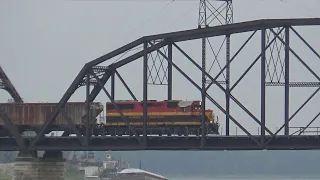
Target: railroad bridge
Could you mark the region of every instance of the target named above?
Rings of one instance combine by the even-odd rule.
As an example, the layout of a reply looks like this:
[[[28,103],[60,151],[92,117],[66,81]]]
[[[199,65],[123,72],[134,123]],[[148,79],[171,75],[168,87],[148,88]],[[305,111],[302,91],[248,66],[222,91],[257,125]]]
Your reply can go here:
[[[58,103],[41,104],[37,108],[35,103],[23,103],[21,97],[12,96],[17,102],[13,104],[5,103],[1,105],[1,116],[3,121],[2,132],[6,132],[1,139],[1,150],[103,150],[107,149],[114,150],[152,150],[161,149],[165,150],[188,149],[213,150],[244,149],[319,149],[318,135],[304,136],[300,135],[315,121],[319,114],[303,127],[299,134],[289,134],[289,123],[309,102],[319,90],[319,75],[290,46],[289,40],[294,34],[305,45],[316,58],[320,57],[318,53],[299,33],[296,29],[305,26],[316,28],[320,22],[320,18],[308,18],[306,19],[280,19],[258,20],[230,24],[199,29],[194,29],[142,37],[111,52],[85,64],[66,92]],[[150,136],[148,129],[147,106],[148,100],[148,86],[151,80],[150,66],[148,62],[153,63],[153,56],[162,57],[162,61],[167,61],[167,83],[163,83],[167,88],[167,100],[172,100],[173,75],[173,68],[190,82],[188,88],[194,87],[204,99],[202,102],[213,103],[215,112],[220,111],[227,116],[226,120],[230,120],[245,134],[239,135],[228,135],[230,129],[226,128],[226,134],[208,136],[204,130],[196,136]],[[198,39],[205,37],[226,36],[235,35],[248,32],[250,35],[215,77],[204,71],[198,63],[177,44]],[[118,77],[134,101],[138,99],[119,72],[119,68],[125,66],[142,58],[143,70],[143,87],[142,112],[143,128],[140,137],[128,121],[128,117],[123,115],[122,111],[116,103],[115,77]],[[259,84],[261,101],[260,105],[261,115],[260,119],[255,115],[237,98],[231,92],[258,61],[262,61],[260,68],[261,73],[256,76],[261,76]],[[227,66],[237,61],[237,57],[255,35],[260,39],[260,52],[246,70],[228,91],[223,87],[223,82],[218,80]],[[102,90],[110,100],[110,102],[121,115],[121,121],[128,125],[131,136],[105,136],[97,127],[105,126],[105,121],[95,125],[99,113],[103,112],[104,102],[93,102]],[[272,132],[266,125],[266,87],[284,86],[285,93],[284,123],[276,132]],[[216,86],[243,110],[249,117],[248,119],[259,126],[259,134],[253,134],[243,126],[235,115],[216,101],[214,95],[209,93],[210,86]],[[267,81],[267,49],[271,48],[275,42],[284,44],[285,57],[283,65],[284,83],[281,78],[274,81]],[[177,50],[183,55],[185,62],[189,62],[197,69],[205,75],[210,84],[204,89],[174,61],[173,50]],[[289,88],[317,88],[311,96],[290,116]],[[314,76],[316,80],[307,82],[289,81],[289,77],[295,78],[295,74],[289,75],[290,66],[288,62],[293,56],[307,71]],[[33,112],[46,111],[46,118],[31,116],[30,122],[19,122],[18,117],[13,117],[23,106],[28,106]],[[73,93],[81,86],[86,86],[86,102],[68,102]],[[13,95],[17,94],[11,83],[5,84],[7,78],[2,69],[2,87]],[[33,137],[21,137],[21,131],[29,129],[27,124],[38,127],[33,129],[37,134]],[[100,66],[100,64],[118,56],[122,59],[105,66]],[[53,130],[64,130],[62,136],[51,136],[47,135]],[[205,120],[201,120],[201,127],[206,127]],[[110,80],[109,91],[104,85]],[[277,134],[284,128],[284,135]],[[202,103],[201,110],[205,109],[206,104]],[[128,53],[132,53],[126,57],[121,56]],[[138,51],[140,45],[142,50]]]
[[[62,157],[61,151],[140,150],[249,150],[320,149],[319,135],[302,135],[320,115],[319,113],[311,121],[303,120],[306,125],[298,129],[297,133],[289,134],[290,123],[299,112],[304,108],[320,89],[320,78],[314,66],[310,66],[310,59],[319,60],[320,56],[316,49],[305,40],[299,31],[305,27],[319,28],[320,18],[302,18],[300,19],[265,19],[166,33],[147,36],[140,38],[96,59],[85,64],[58,103],[37,105],[30,103],[24,103],[2,69],[0,69],[1,87],[9,92],[16,102],[12,104],[4,103],[0,105],[0,135],[1,151],[19,151],[22,158],[30,157],[35,158],[34,151],[46,151],[44,157],[54,157],[56,162],[58,171],[61,166],[57,160]],[[214,105],[214,112],[220,111],[226,116],[225,136],[222,130],[218,134],[210,135],[204,130],[194,136],[188,135],[154,136],[149,134],[150,130],[147,105],[149,101],[148,96],[151,92],[149,84],[159,84],[166,87],[166,100],[174,100],[173,87],[177,87],[174,83],[174,70],[190,83],[184,89],[195,89],[201,97],[201,123],[199,127],[206,129],[205,110],[208,104]],[[226,63],[214,75],[203,68],[187,51],[182,48],[183,43],[205,38],[224,37],[232,38],[240,34],[248,34],[248,36],[234,53],[226,56]],[[133,100],[137,100],[137,96],[130,88],[128,84],[121,74],[121,69],[139,60],[141,61],[142,69],[142,132],[140,136],[116,103],[118,90],[115,86],[116,77]],[[107,96],[131,134],[127,136],[105,135],[101,130],[106,126],[104,120],[96,125],[98,114],[103,111],[104,102],[94,102],[101,91]],[[267,97],[266,88],[276,87],[285,87],[280,91],[284,93],[283,117],[277,117],[284,123],[275,133],[266,124],[266,105]],[[259,101],[256,105],[260,111],[260,117],[256,116],[252,111],[233,94],[233,90],[255,65],[259,67],[253,76],[258,78],[256,85],[246,86],[245,89],[259,89]],[[218,91],[225,96],[227,102],[231,101],[247,115],[246,122],[256,123],[259,128],[258,135],[251,132],[241,123],[237,113],[233,113],[228,105],[224,106],[219,103],[216,95]],[[289,96],[292,88],[313,88],[317,89],[294,111],[290,114],[291,101]],[[33,107],[35,114],[44,107],[49,108],[46,118],[34,116],[30,121],[20,123],[19,118],[15,116],[22,107]],[[238,61],[249,61],[247,69],[232,84],[229,78],[221,80],[226,70],[230,70],[229,75],[233,77],[229,67]],[[304,73],[310,73],[315,81],[296,81],[297,76],[290,67],[294,59],[306,70],[300,70],[298,76]],[[269,74],[272,68],[270,64],[272,58],[268,50],[271,54],[275,52],[281,65],[281,75],[273,80]],[[293,49],[292,36],[309,50],[308,61]],[[86,102],[69,102],[70,98],[77,89],[84,86],[86,90]],[[255,36],[255,45],[249,48],[254,61],[237,58]],[[182,69],[181,61],[188,63],[201,75],[201,81],[197,81],[195,75]],[[229,121],[233,122],[243,133],[242,135],[231,135]],[[21,135],[31,127],[35,130],[36,136]],[[50,132],[57,129],[63,131],[62,136],[50,136]],[[158,77],[160,69],[164,71],[165,78]],[[275,44],[284,48],[282,49],[274,50]],[[214,93],[210,92],[210,88],[218,88]],[[152,73],[152,68],[156,69],[155,78]],[[116,58],[116,62],[102,65],[111,61]],[[160,66],[156,67],[156,61],[160,61]],[[284,128],[284,135],[278,134]],[[79,108],[78,114],[73,111]],[[272,102],[274,106],[280,102]],[[258,53],[254,54],[253,47]],[[282,52],[284,58],[279,57]]]

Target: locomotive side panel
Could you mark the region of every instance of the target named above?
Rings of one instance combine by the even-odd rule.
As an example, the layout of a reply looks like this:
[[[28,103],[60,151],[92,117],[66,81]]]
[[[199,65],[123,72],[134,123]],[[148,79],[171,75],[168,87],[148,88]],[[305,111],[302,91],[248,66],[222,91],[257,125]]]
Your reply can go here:
[[[182,134],[186,135],[191,134],[201,134],[202,129],[201,126],[201,101],[184,101],[174,100],[172,101],[148,101],[147,105],[148,109],[148,134],[158,134],[160,135],[164,133],[168,135],[175,134],[181,135]],[[134,126],[137,132],[141,134],[143,131],[143,102],[133,101],[116,101],[116,105],[129,122],[130,125]],[[126,122],[122,118],[120,112],[116,110],[115,106],[112,103],[108,102],[106,104],[106,121],[107,133],[113,135],[120,135],[125,134],[130,135]],[[206,120],[205,118],[206,127],[205,131],[206,131],[210,134],[219,134],[218,131],[219,126],[217,122],[215,122],[214,116],[212,110],[205,110]]]
[[[148,122],[157,121],[163,121],[161,123],[173,124],[171,123],[176,121],[178,125],[185,121],[185,125],[190,124],[191,121],[193,124],[197,124],[201,122],[201,114],[200,105],[199,101],[151,101],[147,103],[148,107]],[[135,101],[131,102],[125,101],[116,102],[117,107],[119,108],[123,115],[127,117],[129,121],[135,122],[139,124],[142,122],[143,110],[143,102],[137,102]],[[115,107],[112,103],[108,102],[106,105],[106,123],[117,123],[115,122],[124,123],[119,112],[117,111]],[[214,123],[213,112],[212,110],[205,110],[206,121]]]

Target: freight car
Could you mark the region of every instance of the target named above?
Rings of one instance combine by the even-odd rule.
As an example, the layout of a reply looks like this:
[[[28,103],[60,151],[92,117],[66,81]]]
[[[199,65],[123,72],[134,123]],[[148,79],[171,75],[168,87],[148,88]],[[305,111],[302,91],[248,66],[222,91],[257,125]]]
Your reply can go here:
[[[2,108],[6,114],[11,118],[12,123],[18,127],[20,132],[27,131],[33,131],[37,132],[45,122],[50,116],[57,104],[58,103],[0,103],[0,108]],[[68,102],[63,110],[77,127],[81,129],[83,126],[86,119],[86,115],[87,109],[86,103],[82,102]],[[63,113],[59,113],[56,119],[51,125],[49,130],[45,133],[50,133],[50,131],[59,131],[70,130],[70,128],[68,127],[66,118]],[[92,121],[91,124],[96,123],[96,118],[103,110],[103,104],[94,102],[90,104],[90,113]],[[0,118],[0,127],[4,124]]]
[[[148,117],[148,130],[147,134],[151,135],[156,134],[160,136],[162,135],[166,135],[170,136],[174,134],[187,136],[191,134],[198,135],[202,133],[201,122],[201,101],[193,101],[172,100],[168,101],[147,101]],[[117,109],[118,108],[126,118],[129,124],[134,127],[135,131],[139,134],[143,134],[143,102],[135,101],[115,101],[116,106],[110,102],[106,102],[106,119],[104,131],[109,135],[132,135],[129,130],[129,129],[120,113]],[[219,134],[218,130],[219,126],[218,122],[216,121],[212,110],[205,110],[205,131],[209,134]]]

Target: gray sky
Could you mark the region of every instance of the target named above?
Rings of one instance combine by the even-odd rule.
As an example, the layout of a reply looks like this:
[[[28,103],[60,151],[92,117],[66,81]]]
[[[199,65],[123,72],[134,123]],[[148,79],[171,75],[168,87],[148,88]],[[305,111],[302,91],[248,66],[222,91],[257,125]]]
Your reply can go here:
[[[149,2],[143,1],[15,1],[2,0],[0,4],[0,16],[1,30],[0,53],[1,65],[20,94],[26,102],[58,102],[85,63],[90,61],[142,36],[173,31],[196,28],[198,17],[198,0],[192,1],[155,1]],[[314,0],[303,1],[293,0],[289,1],[271,0],[234,0],[234,21],[239,22],[258,19],[312,17],[320,17],[320,12],[316,10],[320,5],[320,1]],[[255,80],[259,79],[259,63],[235,91],[235,96],[250,110],[258,117],[260,116],[259,93],[259,85]],[[283,94],[282,88],[268,88],[267,109],[267,124],[272,131],[283,124]],[[259,34],[254,39],[238,58],[232,68],[232,82],[234,82],[259,53]],[[120,72],[138,97],[142,98],[142,70],[140,64],[135,62],[131,65],[121,68]],[[200,99],[200,94],[180,75],[175,70],[174,75],[174,99]],[[318,112],[316,106],[320,99],[316,97],[306,110],[296,117],[293,121],[293,125],[300,126],[307,124]],[[292,39],[292,46],[310,64],[316,73],[320,71],[316,56],[312,53],[298,41]],[[233,104],[231,114],[253,133],[257,132],[258,125]],[[311,94],[313,89],[293,89],[291,97],[292,105],[290,109],[291,113]],[[199,82],[201,76],[198,70],[185,61],[181,55],[174,50],[174,61],[191,76]],[[299,63],[292,63],[292,81],[316,81],[303,68]],[[319,27],[298,29],[316,50],[320,48],[318,37]],[[199,40],[191,42],[179,43],[184,50],[199,62],[201,53]],[[166,96],[165,87],[150,86],[149,98],[163,100]],[[234,53],[250,34],[232,36],[231,49]],[[224,95],[216,88],[211,88],[210,93],[217,101],[224,105]],[[116,99],[126,99],[131,98],[120,84],[116,93]],[[83,101],[85,97],[84,88],[80,88],[72,97],[71,101]],[[223,128],[224,126],[224,117],[220,111],[209,102],[207,107],[216,110]],[[108,97],[101,93],[95,101],[106,102]],[[0,95],[0,101],[5,101],[11,97],[3,91]],[[213,47],[219,47],[221,42],[212,40]],[[225,55],[221,54],[220,61],[224,62]],[[208,64],[212,64],[212,60],[208,60]],[[232,124],[232,132],[236,131]]]

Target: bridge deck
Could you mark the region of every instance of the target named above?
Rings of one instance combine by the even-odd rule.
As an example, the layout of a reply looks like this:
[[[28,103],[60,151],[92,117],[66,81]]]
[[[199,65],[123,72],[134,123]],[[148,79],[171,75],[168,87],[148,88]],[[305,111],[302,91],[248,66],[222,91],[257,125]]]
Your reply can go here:
[[[135,137],[92,137],[89,146],[82,146],[76,137],[47,137],[40,141],[38,145],[34,147],[34,150],[52,150],[75,151],[81,151],[85,150],[100,151],[111,150],[116,151],[149,150],[260,150],[264,149],[271,150],[303,150],[320,149],[320,136],[310,135],[290,136],[280,136],[275,137],[267,144],[263,146],[258,145],[247,136],[218,136],[206,137],[206,143],[203,149],[200,146],[200,137],[180,137],[148,136],[148,142],[147,146],[140,145],[138,141]],[[0,151],[9,150],[19,150],[18,146],[13,138],[0,138]],[[25,141],[31,142],[32,138],[24,137]],[[272,136],[266,136],[266,143]],[[259,136],[253,136],[260,141],[261,137]]]

